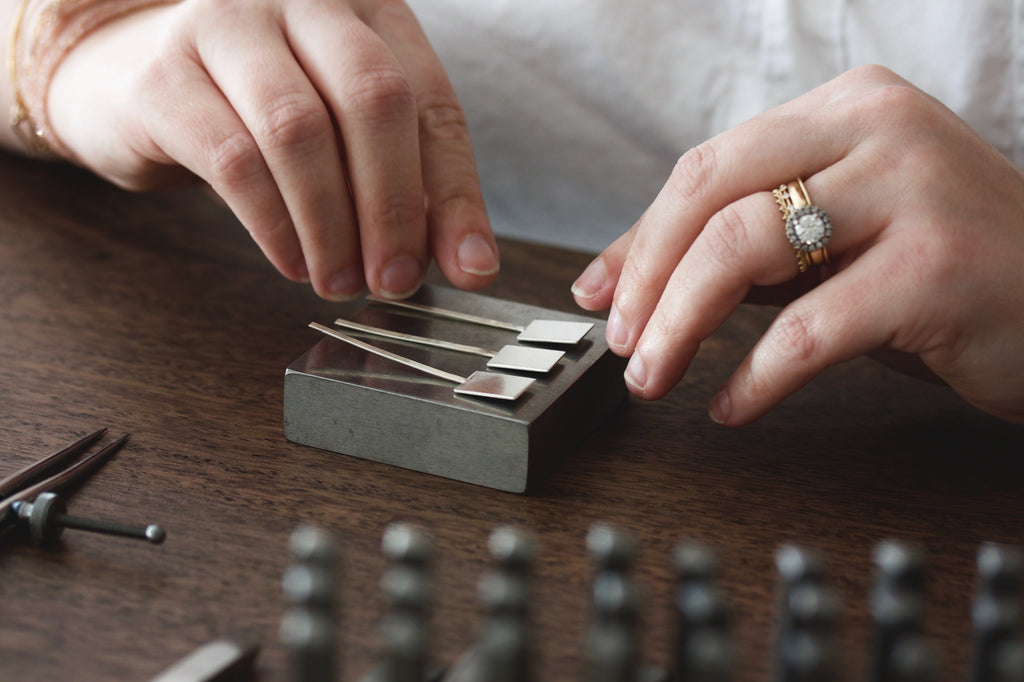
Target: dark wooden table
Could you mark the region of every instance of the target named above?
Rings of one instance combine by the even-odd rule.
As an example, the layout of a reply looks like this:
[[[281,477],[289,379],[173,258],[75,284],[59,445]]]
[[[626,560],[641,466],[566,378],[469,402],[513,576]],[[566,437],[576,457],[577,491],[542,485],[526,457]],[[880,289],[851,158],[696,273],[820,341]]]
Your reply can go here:
[[[244,634],[259,641],[262,679],[285,680],[285,657],[276,635],[284,604],[280,587],[289,533],[303,521],[334,531],[343,544],[340,649],[346,680],[358,680],[376,657],[381,533],[391,521],[414,522],[432,535],[437,546],[433,642],[436,661],[449,662],[472,640],[478,620],[475,582],[490,565],[485,541],[496,524],[514,523],[534,533],[539,543],[534,618],[542,680],[579,680],[592,574],[583,539],[592,523],[606,521],[634,533],[640,548],[635,574],[646,596],[644,660],[667,665],[672,635],[670,550],[681,539],[697,539],[715,548],[721,562],[721,583],[730,601],[743,679],[767,679],[775,614],[773,552],[782,542],[801,542],[823,551],[844,606],[841,632],[845,665],[855,680],[864,666],[871,631],[865,603],[874,543],[889,537],[919,543],[930,556],[928,632],[942,652],[951,680],[969,660],[969,609],[976,551],[983,540],[1020,544],[1024,536],[1024,431],[972,410],[948,390],[894,374],[866,359],[832,369],[756,424],[735,431],[715,426],[706,415],[706,402],[767,324],[769,311],[744,307],[703,347],[686,379],[662,402],[631,400],[530,497],[502,493],[288,443],[281,432],[283,368],[319,339],[305,324],[330,319],[339,308],[277,275],[227,209],[198,188],[147,195],[126,194],[79,171],[4,157],[0,165],[0,473],[10,471],[101,426],[133,436],[126,447],[70,498],[70,510],[78,515],[163,524],[170,537],[161,547],[68,531],[55,549],[8,540],[0,545],[0,678],[7,680],[147,680],[200,645],[223,635]],[[583,254],[505,241],[502,276],[485,294],[574,311],[568,285],[589,259]]]

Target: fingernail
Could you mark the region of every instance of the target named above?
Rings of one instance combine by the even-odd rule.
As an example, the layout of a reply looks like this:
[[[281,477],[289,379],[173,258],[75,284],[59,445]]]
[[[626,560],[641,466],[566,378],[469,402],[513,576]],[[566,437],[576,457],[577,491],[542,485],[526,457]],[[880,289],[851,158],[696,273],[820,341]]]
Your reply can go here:
[[[647,383],[646,367],[639,353],[634,353],[628,363],[625,372],[626,381],[639,390],[644,391]]]
[[[339,299],[351,299],[357,297],[362,291],[364,287],[363,274],[361,268],[355,267],[350,267],[343,270],[332,277],[328,284],[328,293],[332,298]]]
[[[500,267],[498,255],[487,240],[476,232],[467,236],[460,245],[457,252],[458,267],[464,272],[468,274],[485,276],[497,273]]]
[[[572,293],[576,296],[581,298],[588,299],[592,298],[602,291],[605,285],[607,278],[607,273],[603,258],[599,257],[591,263],[574,283],[571,288]]]
[[[294,269],[296,279],[301,282],[309,282],[310,280],[309,272],[304,257],[300,256],[295,264]]]
[[[609,347],[620,350],[625,348],[629,339],[628,331],[622,318],[618,310],[617,306],[613,305],[610,312],[606,329],[606,337]]]
[[[388,262],[384,267],[380,279],[380,287],[381,295],[386,298],[399,299],[409,296],[419,288],[423,274],[423,269],[418,259],[411,256],[400,256]]]
[[[730,400],[727,391],[723,388],[711,399],[708,410],[710,418],[715,422],[723,425],[727,423],[730,415],[731,407]]]

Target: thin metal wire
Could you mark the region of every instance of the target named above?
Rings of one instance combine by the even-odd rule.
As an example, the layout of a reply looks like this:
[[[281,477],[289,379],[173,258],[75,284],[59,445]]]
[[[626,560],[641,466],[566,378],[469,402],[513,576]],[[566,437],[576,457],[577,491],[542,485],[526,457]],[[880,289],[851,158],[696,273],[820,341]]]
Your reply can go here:
[[[521,333],[525,331],[525,327],[511,323],[487,318],[408,301],[399,301],[384,299],[370,295],[366,300],[417,311],[440,317],[477,324]]]
[[[310,327],[331,337],[357,347],[371,353],[394,361],[438,378],[458,384],[466,383],[467,378],[438,369],[385,350],[373,345],[361,341],[335,330],[315,322],[310,322]]]
[[[541,343],[563,345],[576,345],[594,327],[593,323],[552,320],[533,320],[526,327],[507,322],[408,301],[393,301],[369,295],[367,301],[423,313],[439,317],[517,332],[519,341],[531,343]]]
[[[382,337],[392,339],[459,352],[493,358],[497,353],[483,348],[414,335],[361,324],[340,318],[335,320],[334,324],[341,327]]]

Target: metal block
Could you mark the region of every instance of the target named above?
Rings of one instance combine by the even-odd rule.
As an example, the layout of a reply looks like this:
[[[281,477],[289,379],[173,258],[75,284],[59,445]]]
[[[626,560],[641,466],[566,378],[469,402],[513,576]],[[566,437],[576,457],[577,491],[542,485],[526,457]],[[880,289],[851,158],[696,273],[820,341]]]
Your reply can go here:
[[[411,301],[524,324],[539,318],[594,323],[594,327],[576,347],[559,347],[567,352],[550,373],[542,376],[516,401],[501,401],[456,394],[451,384],[331,338],[323,338],[285,370],[284,430],[289,441],[514,493],[529,492],[626,398],[622,375],[626,361],[609,352],[604,339],[605,323],[595,319],[439,287],[424,287]],[[365,301],[344,317],[360,323],[414,335],[488,348],[517,344],[514,332],[480,326]],[[430,366],[464,376],[486,368],[486,358],[394,340],[375,338],[373,344]]]

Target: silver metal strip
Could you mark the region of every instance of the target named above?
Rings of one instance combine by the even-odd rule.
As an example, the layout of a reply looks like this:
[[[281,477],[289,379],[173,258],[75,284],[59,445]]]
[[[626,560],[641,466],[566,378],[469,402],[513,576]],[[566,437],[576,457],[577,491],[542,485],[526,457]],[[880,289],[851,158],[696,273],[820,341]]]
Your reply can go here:
[[[369,344],[315,322],[310,322],[308,326],[338,340],[345,342],[371,353],[394,361],[438,378],[458,384],[466,383],[467,378],[429,366]]]
[[[337,326],[386,338],[405,341],[412,343],[492,358],[497,354],[493,351],[473,346],[419,336],[362,324],[339,318],[333,322]]]

